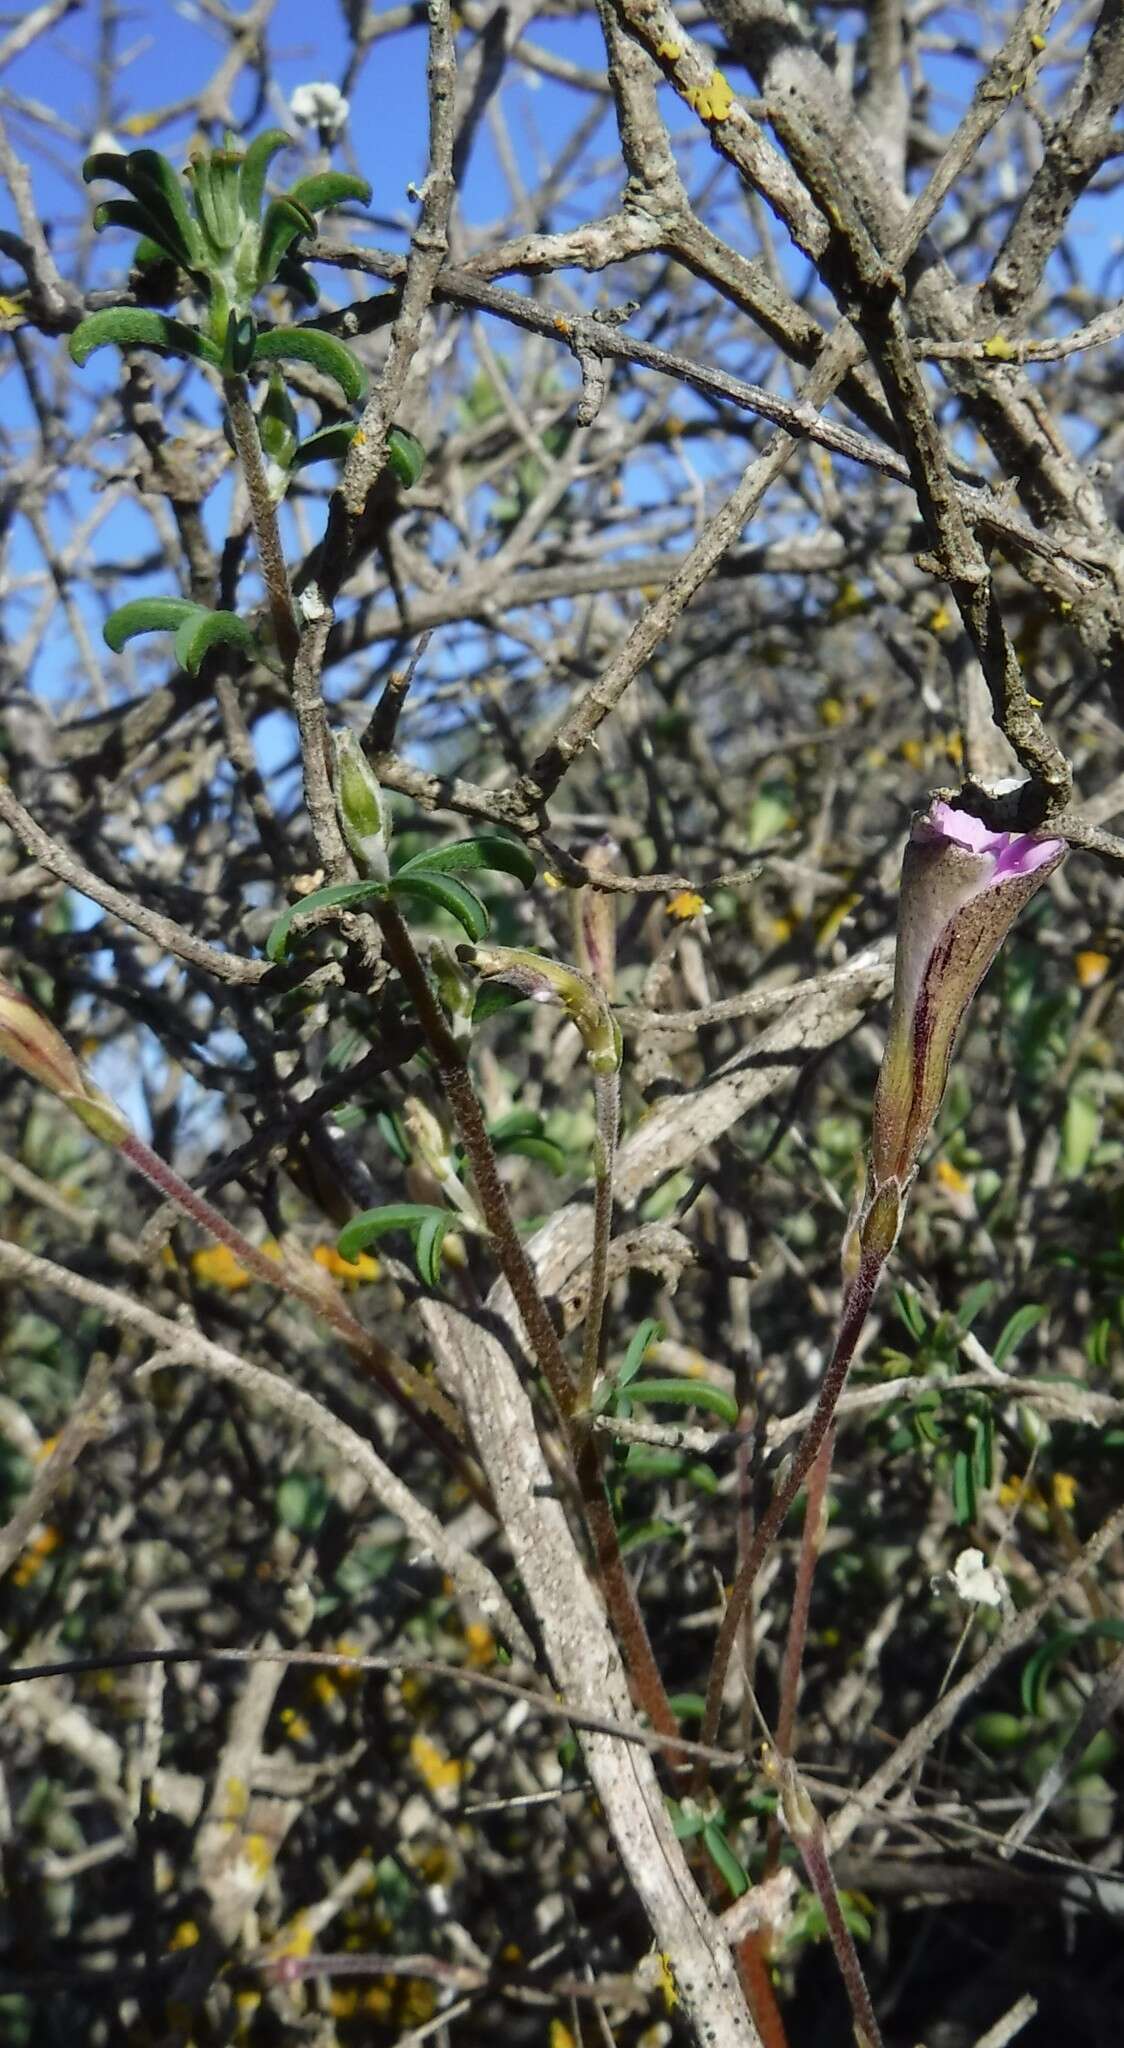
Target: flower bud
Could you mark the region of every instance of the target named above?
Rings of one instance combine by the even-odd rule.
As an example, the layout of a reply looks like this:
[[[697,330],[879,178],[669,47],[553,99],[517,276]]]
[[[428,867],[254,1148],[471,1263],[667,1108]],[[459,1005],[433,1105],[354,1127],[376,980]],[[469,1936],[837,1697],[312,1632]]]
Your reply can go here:
[[[596,1074],[618,1073],[624,1056],[621,1034],[604,992],[586,976],[575,969],[526,950],[497,947],[458,948],[458,956],[473,966],[482,976],[503,979],[537,1002],[557,1003],[565,1008],[580,1034],[590,1066]]]
[[[337,810],[344,839],[363,874],[379,880],[389,879],[389,823],[380,786],[355,734],[346,730],[333,735],[335,755],[335,793]]]
[[[579,969],[612,999],[615,987],[616,937],[616,905],[612,893],[586,885],[573,892],[574,953]],[[588,849],[585,858],[586,867],[593,876],[615,873],[619,846],[610,837],[605,837]]]
[[[979,818],[936,800],[926,814],[916,817],[903,860],[892,1012],[874,1103],[870,1175],[875,1188],[892,1179],[904,1190],[915,1173],[918,1155],[938,1113],[959,1028],[972,999],[1017,916],[1065,856],[1065,841],[1009,832],[992,833]]]
[[[28,999],[4,979],[0,977],[0,1052],[65,1104],[100,1140],[118,1146],[131,1135],[131,1128],[116,1106],[90,1078],[57,1030]]]

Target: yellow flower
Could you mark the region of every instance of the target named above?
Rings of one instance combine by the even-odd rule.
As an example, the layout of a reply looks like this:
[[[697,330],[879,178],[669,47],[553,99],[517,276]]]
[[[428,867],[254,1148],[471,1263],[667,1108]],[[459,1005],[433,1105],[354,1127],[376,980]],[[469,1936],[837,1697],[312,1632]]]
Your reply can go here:
[[[1083,950],[1076,953],[1074,962],[1075,974],[1078,985],[1082,990],[1089,990],[1098,986],[1104,979],[1111,965],[1110,956],[1102,952],[1091,950]]]
[[[900,750],[902,757],[913,767],[920,770],[925,764],[925,749],[923,743],[917,739],[906,739],[901,743]]]
[[[933,610],[926,622],[928,629],[936,635],[947,630],[954,625],[954,618],[947,606],[942,603]]]
[[[120,124],[121,134],[133,137],[141,137],[150,133],[160,125],[163,118],[162,114],[141,112],[125,118]]]
[[[1065,1472],[1058,1472],[1053,1475],[1052,1484],[1052,1498],[1054,1506],[1063,1512],[1069,1513],[1075,1505],[1077,1493],[1077,1481],[1073,1475]]]
[[[352,1261],[344,1260],[333,1245],[323,1243],[316,1246],[312,1253],[313,1260],[333,1277],[347,1285],[373,1282],[379,1278],[381,1270],[378,1260],[362,1252]]]
[[[412,1737],[410,1745],[411,1760],[429,1790],[436,1793],[453,1791],[459,1786],[464,1774],[464,1765],[460,1761],[448,1758],[430,1738],[419,1733]]]
[[[566,2024],[560,2018],[553,2018],[550,2023],[549,2034],[549,2048],[575,2048],[574,2036]]]
[[[972,1184],[970,1178],[954,1166],[949,1160],[943,1158],[937,1161],[935,1170],[936,1178],[948,1192],[958,1195],[966,1195],[971,1192]]]
[[[705,900],[698,892],[685,889],[677,892],[670,897],[666,906],[669,915],[679,921],[686,921],[703,913],[706,907]]]
[[[196,1923],[189,1920],[181,1922],[175,1929],[167,1945],[170,1951],[180,1951],[197,1945],[200,1939],[200,1932]]]
[[[467,1661],[470,1668],[483,1669],[495,1662],[496,1652],[495,1638],[486,1623],[475,1621],[465,1626],[464,1637],[468,1654]]]
[[[999,1504],[1004,1507],[1028,1507],[1034,1509],[1042,1509],[1045,1505],[1044,1497],[1035,1483],[1022,1478],[1013,1478],[1004,1481],[999,1488],[998,1495]]]
[[[831,728],[838,727],[844,720],[846,714],[845,707],[840,699],[833,696],[829,696],[821,700],[819,707],[819,715],[821,723],[826,727]]]
[[[225,1291],[238,1291],[252,1284],[252,1278],[227,1245],[218,1244],[204,1248],[192,1254],[191,1267],[193,1275],[201,1284]]]
[[[13,1582],[20,1587],[26,1586],[39,1572],[46,1560],[62,1541],[61,1531],[55,1526],[48,1524],[42,1526],[20,1556],[12,1571]]]

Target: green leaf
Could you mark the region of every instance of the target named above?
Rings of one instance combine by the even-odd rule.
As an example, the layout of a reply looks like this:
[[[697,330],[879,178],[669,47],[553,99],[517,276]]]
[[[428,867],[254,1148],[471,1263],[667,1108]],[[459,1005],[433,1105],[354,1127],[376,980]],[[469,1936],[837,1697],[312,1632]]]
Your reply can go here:
[[[544,1131],[544,1119],[539,1111],[517,1107],[488,1125],[488,1134],[494,1145],[517,1136],[542,1136]]]
[[[301,261],[297,253],[292,251],[286,254],[277,268],[275,281],[308,306],[315,309],[320,299],[319,286]]]
[[[126,161],[126,182],[135,197],[159,218],[166,220],[179,245],[185,265],[191,267],[198,264],[202,253],[198,227],[189,210],[183,181],[167,158],[151,148],[132,151]]]
[[[386,1111],[379,1111],[376,1116],[376,1125],[392,1153],[404,1164],[409,1164],[412,1156],[399,1119],[396,1115]]]
[[[254,346],[257,332],[256,321],[251,314],[238,314],[231,311],[227,321],[222,360],[224,375],[240,375],[248,369],[254,358]]]
[[[255,637],[251,628],[235,614],[228,611],[212,611],[199,607],[193,617],[185,618],[175,635],[174,646],[175,657],[180,666],[192,675],[197,674],[205,656],[213,646],[223,643],[232,645],[247,654],[256,651]]]
[[[527,887],[534,881],[537,870],[534,858],[521,841],[496,834],[483,834],[415,855],[396,872],[395,880],[407,875],[439,873],[446,874],[488,870],[508,873]]]
[[[701,1722],[705,1716],[706,1708],[705,1695],[695,1692],[686,1691],[669,1696],[668,1703],[677,1720],[682,1724],[693,1721]]]
[[[731,1848],[722,1830],[716,1822],[708,1820],[702,1831],[704,1845],[727,1886],[733,1899],[739,1898],[749,1888],[749,1877],[741,1863]]]
[[[634,1379],[627,1384],[631,1401],[650,1405],[663,1404],[698,1407],[716,1414],[730,1426],[736,1424],[738,1411],[735,1396],[703,1380],[689,1379],[658,1378],[648,1380]]]
[[[417,873],[411,870],[401,870],[391,880],[389,887],[392,897],[413,897],[445,911],[457,920],[474,943],[486,935],[490,922],[485,906],[474,892],[448,875],[440,872]]]
[[[622,1555],[626,1555],[652,1543],[673,1540],[681,1543],[686,1540],[684,1531],[676,1525],[663,1519],[654,1518],[644,1522],[623,1525],[619,1533],[619,1545]]]
[[[268,166],[275,155],[290,146],[290,137],[279,128],[262,132],[247,148],[240,175],[240,202],[245,218],[255,222],[259,219]]]
[[[562,1149],[553,1141],[547,1138],[538,1138],[530,1136],[518,1136],[496,1143],[495,1148],[499,1153],[520,1155],[542,1163],[556,1176],[566,1170],[566,1156]]]
[[[387,885],[375,880],[365,879],[358,881],[336,884],[314,892],[289,906],[272,927],[266,943],[266,957],[275,963],[285,957],[291,925],[304,914],[326,905],[352,906],[385,894]]]
[[[82,165],[82,176],[85,183],[102,182],[114,182],[129,190],[128,157],[122,152],[97,151],[87,156]]]
[[[664,1326],[655,1318],[646,1318],[637,1327],[629,1343],[623,1363],[616,1377],[616,1384],[621,1387],[628,1385],[636,1376],[648,1352],[664,1336]]]
[[[292,1531],[307,1534],[314,1533],[323,1521],[329,1502],[328,1490],[320,1475],[293,1472],[282,1479],[276,1488],[275,1501],[277,1516],[282,1525]]]
[[[1099,1106],[1085,1087],[1077,1086],[1069,1094],[1063,1119],[1060,1164],[1063,1177],[1067,1180],[1079,1179],[1084,1173],[1101,1134],[1102,1122]]]
[[[437,1212],[425,1220],[417,1230],[415,1241],[415,1252],[419,1274],[424,1284],[435,1289],[440,1286],[442,1251],[447,1232],[456,1225],[452,1214]]]
[[[424,1226],[436,1219],[445,1230],[465,1227],[465,1219],[451,1211],[424,1204],[400,1203],[362,1212],[350,1220],[341,1231],[337,1240],[337,1249],[341,1258],[353,1263],[368,1245],[390,1232],[403,1231],[416,1239]]]
[[[320,428],[307,437],[299,446],[290,465],[294,471],[319,461],[328,459],[341,460],[345,458],[356,430],[354,422],[342,422]]]
[[[402,488],[410,488],[418,481],[426,466],[427,456],[422,443],[409,431],[392,425],[387,437],[387,456],[388,466]]]
[[[69,353],[77,366],[82,367],[97,349],[112,344],[124,348],[148,346],[165,353],[208,362],[217,368],[221,366],[221,355],[215,344],[193,327],[152,309],[136,308],[110,308],[91,315],[79,323],[69,339]]]
[[[94,230],[99,233],[109,226],[118,226],[151,243],[159,252],[160,260],[181,262],[180,255],[174,246],[169,247],[160,219],[133,200],[111,200],[100,204],[95,208],[92,218]]]
[[[988,1304],[994,1293],[994,1281],[984,1280],[971,1287],[964,1296],[955,1316],[955,1326],[960,1335],[966,1334],[970,1329],[977,1316]]]
[[[287,197],[311,215],[339,205],[350,199],[368,207],[372,197],[372,188],[364,178],[330,170],[304,178],[290,188]]]
[[[270,200],[262,224],[258,268],[256,283],[259,289],[273,281],[280,263],[298,237],[316,235],[315,218],[305,209],[287,198]]]
[[[924,1341],[928,1328],[927,1320],[916,1296],[911,1290],[903,1287],[894,1290],[894,1305],[902,1321],[917,1343]]]
[[[1007,1322],[993,1349],[993,1362],[999,1368],[1017,1349],[1028,1334],[1044,1319],[1048,1312],[1044,1304],[1026,1304],[1015,1312]]]
[[[483,982],[478,987],[473,1005],[472,1022],[474,1026],[501,1012],[508,1010],[527,1000],[521,992],[507,984],[497,981]]]
[[[957,1522],[963,1526],[972,1522],[976,1511],[976,1491],[972,1462],[969,1454],[961,1449],[954,1454],[952,1478],[952,1495],[954,1512]]]
[[[351,404],[360,401],[366,388],[366,375],[359,363],[342,342],[318,329],[304,328],[277,328],[259,334],[254,351],[254,362],[294,360],[307,363],[335,381]]]
[[[974,1482],[978,1491],[985,1492],[992,1486],[994,1474],[994,1420],[991,1410],[987,1408],[972,1419],[972,1465]]]
[[[1020,1695],[1024,1710],[1039,1717],[1044,1712],[1047,1681],[1055,1664],[1077,1644],[1085,1640],[1103,1637],[1124,1642],[1124,1620],[1107,1619],[1059,1631],[1036,1649],[1024,1668],[1020,1680]]]
[[[203,612],[204,608],[190,600],[167,597],[163,598],[144,598],[131,601],[115,610],[104,623],[102,630],[104,642],[117,654],[131,638],[150,632],[161,631],[177,632],[183,624]]]

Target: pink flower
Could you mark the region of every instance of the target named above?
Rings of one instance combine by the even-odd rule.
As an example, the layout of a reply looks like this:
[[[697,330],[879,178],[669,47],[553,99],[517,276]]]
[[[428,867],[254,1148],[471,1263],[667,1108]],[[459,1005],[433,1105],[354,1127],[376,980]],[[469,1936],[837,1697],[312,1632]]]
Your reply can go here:
[[[875,1094],[870,1179],[875,1190],[892,1181],[903,1191],[916,1170],[917,1157],[938,1113],[959,1028],[971,1001],[1016,918],[1066,854],[1065,841],[1028,834],[991,831],[976,815],[936,800],[926,814],[916,817],[903,860],[893,1001],[885,1052]]]

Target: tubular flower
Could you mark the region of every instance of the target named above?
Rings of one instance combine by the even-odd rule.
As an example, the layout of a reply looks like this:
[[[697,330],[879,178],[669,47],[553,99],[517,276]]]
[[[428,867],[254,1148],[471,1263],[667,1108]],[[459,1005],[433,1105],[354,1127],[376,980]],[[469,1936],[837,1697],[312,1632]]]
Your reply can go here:
[[[874,1099],[870,1181],[874,1191],[893,1181],[903,1192],[916,1170],[918,1155],[939,1110],[958,1033],[969,1005],[1019,913],[1063,859],[1067,848],[1061,839],[990,830],[979,818],[938,799],[916,820],[903,859],[893,1000],[886,1046]]]
[[[100,1139],[118,1146],[131,1135],[130,1126],[115,1105],[91,1079],[58,1031],[40,1011],[10,983],[0,977],[0,1052],[58,1098]]]

